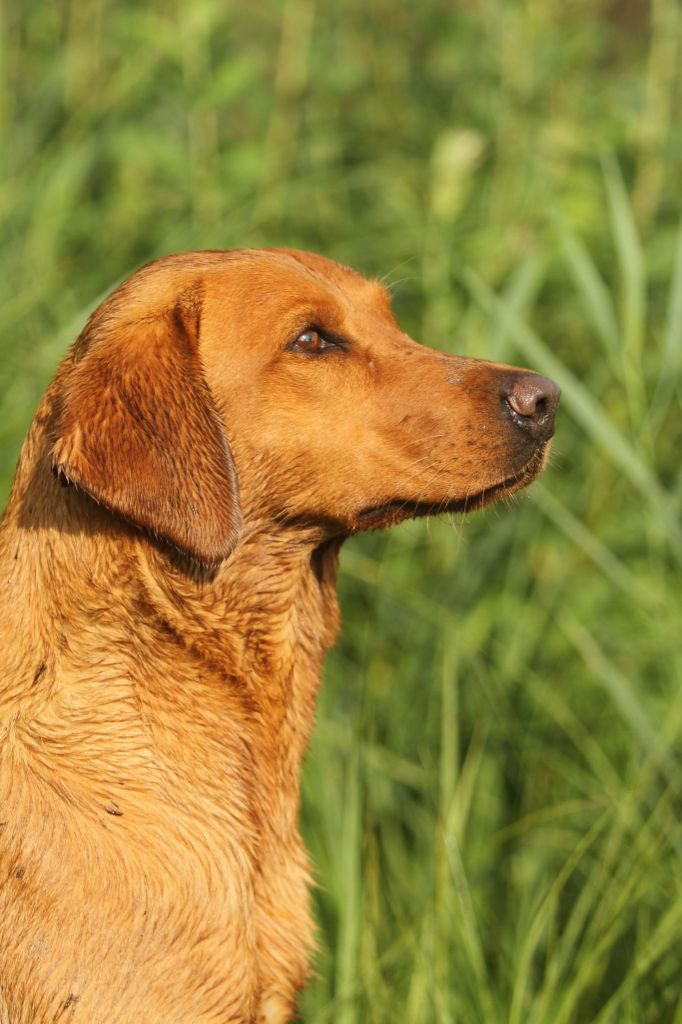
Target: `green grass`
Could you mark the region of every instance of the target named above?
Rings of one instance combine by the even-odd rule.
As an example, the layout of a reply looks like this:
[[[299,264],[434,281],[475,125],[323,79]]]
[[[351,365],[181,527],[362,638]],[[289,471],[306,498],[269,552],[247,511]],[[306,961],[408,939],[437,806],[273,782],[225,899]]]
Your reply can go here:
[[[340,588],[346,628],[326,667],[318,724],[304,779],[303,828],[318,870],[319,974],[302,1001],[305,1024],[665,1024],[682,1024],[682,585],[682,415],[682,109],[679,80],[681,15],[675,0],[613,4],[604,0],[374,1],[267,0],[261,5],[59,0],[0,5],[0,475],[6,494],[23,433],[58,360],[99,298],[137,264],[174,249],[283,243],[308,247],[388,279],[402,323],[417,338],[444,349],[532,366],[557,378],[564,394],[551,468],[526,495],[467,520],[421,522],[351,541],[343,554]]]

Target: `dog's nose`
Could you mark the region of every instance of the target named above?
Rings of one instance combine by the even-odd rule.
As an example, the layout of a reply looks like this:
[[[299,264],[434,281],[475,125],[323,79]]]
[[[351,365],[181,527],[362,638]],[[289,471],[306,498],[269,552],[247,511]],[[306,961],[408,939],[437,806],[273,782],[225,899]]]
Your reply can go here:
[[[552,436],[554,428],[554,419],[560,396],[560,389],[552,380],[532,373],[525,373],[513,379],[506,387],[502,394],[503,400],[514,422],[525,430],[534,438],[545,440]]]

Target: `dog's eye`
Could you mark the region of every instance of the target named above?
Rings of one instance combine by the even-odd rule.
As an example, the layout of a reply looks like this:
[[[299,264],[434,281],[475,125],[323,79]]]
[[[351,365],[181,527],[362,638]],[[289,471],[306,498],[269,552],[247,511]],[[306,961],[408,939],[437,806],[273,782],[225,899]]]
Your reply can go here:
[[[312,355],[318,355],[328,349],[336,347],[334,343],[325,338],[318,330],[310,329],[302,333],[287,346],[290,350],[304,353]]]

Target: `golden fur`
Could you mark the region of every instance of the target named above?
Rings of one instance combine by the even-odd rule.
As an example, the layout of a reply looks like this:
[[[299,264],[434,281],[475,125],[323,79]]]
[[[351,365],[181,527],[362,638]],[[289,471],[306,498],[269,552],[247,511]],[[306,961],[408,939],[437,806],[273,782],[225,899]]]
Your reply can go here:
[[[446,356],[415,344],[398,329],[382,286],[323,258],[292,250],[190,253],[157,261],[128,278],[95,312],[45,394],[24,444],[0,535],[0,1024],[37,1024],[74,1019],[89,1024],[284,1024],[294,1012],[296,992],[305,981],[314,934],[307,896],[311,873],[297,830],[300,767],[313,722],[322,659],[339,629],[335,579],[339,546],[352,532],[447,508],[467,511],[527,484],[543,466],[557,395],[541,378],[497,364]]]

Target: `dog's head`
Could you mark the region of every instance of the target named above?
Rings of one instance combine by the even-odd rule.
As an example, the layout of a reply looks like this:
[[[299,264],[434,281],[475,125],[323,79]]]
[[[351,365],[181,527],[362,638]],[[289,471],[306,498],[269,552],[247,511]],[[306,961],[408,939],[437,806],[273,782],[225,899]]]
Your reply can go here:
[[[120,516],[210,565],[228,556],[239,535],[241,518],[318,524],[321,536],[392,524],[428,512],[473,510],[528,484],[542,468],[553,431],[559,392],[553,383],[533,373],[484,361],[448,356],[415,343],[398,328],[384,287],[322,257],[286,249],[174,255],[147,266],[127,280],[95,311],[75,345],[59,393],[52,454],[55,471]]]

